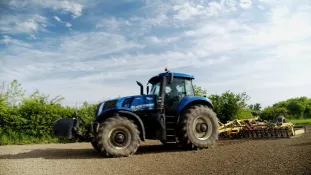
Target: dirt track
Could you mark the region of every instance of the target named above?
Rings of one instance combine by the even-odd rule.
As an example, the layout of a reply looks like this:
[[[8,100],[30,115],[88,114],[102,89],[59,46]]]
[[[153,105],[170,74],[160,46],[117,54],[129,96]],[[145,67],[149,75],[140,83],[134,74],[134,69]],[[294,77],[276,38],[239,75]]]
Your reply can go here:
[[[24,145],[16,146],[0,146],[0,175],[10,174],[14,175],[21,174],[25,175],[46,174],[103,174],[107,175],[112,174],[118,175],[123,174],[227,174],[311,174],[311,131],[307,133],[295,138],[288,139],[268,140],[233,140],[219,141],[217,146],[210,149],[194,151],[183,151],[162,146],[158,141],[149,141],[143,144],[136,154],[130,157],[124,158],[101,158],[89,143],[59,144]],[[310,126],[307,131],[311,130]]]

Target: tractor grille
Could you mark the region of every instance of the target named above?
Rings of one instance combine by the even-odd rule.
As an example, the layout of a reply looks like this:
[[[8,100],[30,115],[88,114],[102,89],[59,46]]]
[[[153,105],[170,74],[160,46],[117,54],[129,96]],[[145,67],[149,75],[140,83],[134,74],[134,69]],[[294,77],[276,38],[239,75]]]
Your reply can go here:
[[[109,101],[105,102],[103,109],[104,110],[111,108],[117,107],[116,106],[117,100],[111,100],[113,101]]]

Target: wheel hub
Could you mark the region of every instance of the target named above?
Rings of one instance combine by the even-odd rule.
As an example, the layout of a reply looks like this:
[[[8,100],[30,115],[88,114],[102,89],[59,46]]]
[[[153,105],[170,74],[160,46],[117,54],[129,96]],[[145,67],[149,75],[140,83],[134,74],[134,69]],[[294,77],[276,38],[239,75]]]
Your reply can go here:
[[[125,142],[125,138],[126,136],[122,133],[117,133],[114,138],[114,141],[119,144],[123,144]]]
[[[121,149],[127,147],[129,145],[131,138],[131,137],[128,132],[129,132],[126,128],[120,127],[119,128],[115,128],[110,132],[109,137],[110,137],[109,142],[110,144],[118,149]]]
[[[210,137],[210,136],[212,132],[211,123],[210,119],[206,118],[202,116],[198,116],[194,121],[193,126],[194,135],[200,140],[205,140]]]
[[[200,123],[200,131],[202,132],[206,132],[207,130],[207,124],[206,123],[202,123],[201,125]]]
[[[207,124],[205,123],[197,123],[196,126],[196,132],[201,133],[206,132],[208,128]]]

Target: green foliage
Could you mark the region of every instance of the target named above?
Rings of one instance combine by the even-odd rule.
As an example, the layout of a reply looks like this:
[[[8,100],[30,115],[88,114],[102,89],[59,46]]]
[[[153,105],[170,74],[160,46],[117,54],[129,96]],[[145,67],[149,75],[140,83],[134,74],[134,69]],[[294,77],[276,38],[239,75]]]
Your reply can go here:
[[[94,116],[96,105],[89,104],[85,102],[80,108],[76,109],[67,106],[63,106],[59,103],[65,98],[58,96],[52,98],[48,95],[42,94],[38,90],[26,97],[20,94],[18,88],[20,84],[16,81],[13,81],[9,87],[10,90],[0,91],[5,93],[0,95],[0,144],[22,144],[33,143],[58,142],[59,140],[52,137],[52,124],[57,120],[61,118],[72,117],[75,111],[78,113],[82,120],[86,122],[90,122]],[[20,97],[18,106],[13,99],[16,99]],[[80,124],[82,130],[85,130],[85,124]]]
[[[220,95],[214,94],[216,95],[210,95],[209,98],[212,102],[214,106],[214,110],[216,113],[218,117],[221,122],[225,122],[229,120],[231,120],[235,118],[239,115],[240,119],[242,117],[241,114],[246,112],[245,111],[247,106],[246,101],[249,100],[249,96],[245,93],[237,94],[232,93],[234,92],[226,91]]]
[[[194,92],[196,96],[206,96],[207,95],[207,91],[198,86],[194,85]]]
[[[286,121],[289,122],[290,122],[296,125],[311,125],[311,119],[309,118],[307,119],[291,119]]]
[[[238,119],[249,118],[253,116],[259,116],[265,120],[275,120],[275,118],[281,115],[289,119],[299,119],[303,121],[303,119],[311,119],[311,99],[306,97],[302,97],[292,98],[285,101],[281,101],[263,109],[260,103],[252,104],[248,105],[245,103],[249,100],[249,96],[245,93],[239,94],[235,94],[229,91],[225,92],[220,95],[214,94],[209,96],[214,105],[214,110],[221,122],[225,122],[234,119]],[[202,94],[206,95],[206,90],[204,90],[200,87],[195,86],[195,91],[196,95],[202,95]]]
[[[69,108],[64,108],[59,104],[52,100],[48,100],[48,96],[41,94],[37,91],[35,93],[31,94],[29,98],[22,100],[22,105],[18,108],[18,112],[21,118],[25,119],[27,121],[26,125],[23,129],[23,131],[26,135],[41,138],[52,134],[51,127],[52,124],[55,120],[66,117],[71,117],[73,114],[73,110]]]
[[[94,120],[95,111],[96,111],[97,104],[89,104],[86,102],[84,102],[82,106],[76,111],[78,115],[80,123],[79,122],[79,126],[82,132],[86,130],[86,128],[87,124],[88,124]]]
[[[248,119],[254,117],[252,116],[257,116],[258,114],[252,110],[248,109],[240,109],[237,114],[236,114],[234,118],[237,119]]]
[[[5,99],[1,93],[0,96],[0,116],[6,115],[4,114],[7,113],[8,108],[6,102],[5,104]]]
[[[6,102],[9,106],[16,106],[20,101],[23,97],[25,92],[22,87],[20,83],[16,80],[13,80],[12,82],[8,84],[4,82],[2,84],[0,87],[0,92],[3,96]]]
[[[275,104],[264,109],[260,115],[262,119],[270,120],[274,120],[276,116],[282,115],[289,119],[302,119],[311,118],[311,99],[310,99],[306,97],[300,97],[298,98],[292,98],[285,101],[283,101],[276,103]]]
[[[262,108],[260,103],[255,103],[257,104],[252,105],[254,104],[249,105],[249,109],[253,110],[254,111],[259,111],[257,112],[261,111],[261,107]]]

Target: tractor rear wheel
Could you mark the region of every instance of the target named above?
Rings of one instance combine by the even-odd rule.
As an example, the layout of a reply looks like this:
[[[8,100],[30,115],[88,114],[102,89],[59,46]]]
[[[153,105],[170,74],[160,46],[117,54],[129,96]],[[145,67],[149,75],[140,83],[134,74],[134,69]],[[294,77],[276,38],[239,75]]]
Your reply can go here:
[[[104,156],[119,157],[126,157],[135,153],[137,150],[140,144],[139,130],[138,130],[136,125],[131,121],[127,118],[118,116],[114,116],[114,117],[109,118],[103,122],[100,126],[96,139],[97,145],[100,151]]]
[[[184,111],[181,115],[181,119],[179,127],[179,134],[178,138],[180,143],[184,148],[188,149],[207,148],[213,145],[218,139],[219,132],[218,127],[219,127],[218,122],[216,115],[213,110],[206,106],[200,105],[195,105],[190,108]]]

